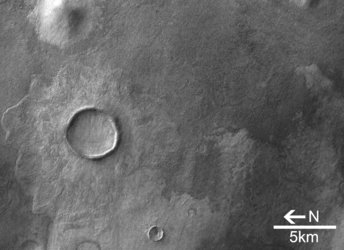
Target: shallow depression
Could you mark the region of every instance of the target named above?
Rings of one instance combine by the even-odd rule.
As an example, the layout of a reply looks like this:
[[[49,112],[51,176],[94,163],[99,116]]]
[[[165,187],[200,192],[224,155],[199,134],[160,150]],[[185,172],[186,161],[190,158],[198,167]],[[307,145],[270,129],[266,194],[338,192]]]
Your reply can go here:
[[[147,233],[147,235],[148,239],[153,240],[151,241],[157,242],[163,239],[164,235],[164,233],[163,229],[157,226],[153,226],[151,227],[150,227]]]
[[[118,141],[118,130],[115,122],[111,116],[96,108],[85,108],[78,111],[74,114],[69,123],[66,132],[66,137],[67,141],[73,150],[80,155],[89,159],[98,159],[107,155],[116,148]]]

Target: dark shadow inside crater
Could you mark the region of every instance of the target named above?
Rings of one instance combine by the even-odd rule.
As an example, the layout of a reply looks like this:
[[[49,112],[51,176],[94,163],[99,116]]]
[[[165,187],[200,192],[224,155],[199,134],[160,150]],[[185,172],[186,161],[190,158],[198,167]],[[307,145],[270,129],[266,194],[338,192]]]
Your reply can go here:
[[[320,0],[310,0],[309,3],[309,7],[311,8],[315,8],[320,4]]]
[[[79,34],[82,29],[83,23],[85,23],[86,17],[86,11],[82,9],[71,9],[67,11],[67,15],[69,30],[70,35],[75,35]]]

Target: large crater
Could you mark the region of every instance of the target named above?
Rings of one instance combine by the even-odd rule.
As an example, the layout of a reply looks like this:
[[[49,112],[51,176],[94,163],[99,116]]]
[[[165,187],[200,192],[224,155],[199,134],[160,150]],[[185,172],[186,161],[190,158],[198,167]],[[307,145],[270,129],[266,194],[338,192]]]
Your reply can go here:
[[[84,108],[76,112],[69,121],[66,131],[66,138],[68,143],[75,152],[81,156],[90,159],[98,159],[104,157],[112,152],[116,148],[118,141],[118,131],[116,123],[112,117],[101,110],[92,107],[90,108]]]

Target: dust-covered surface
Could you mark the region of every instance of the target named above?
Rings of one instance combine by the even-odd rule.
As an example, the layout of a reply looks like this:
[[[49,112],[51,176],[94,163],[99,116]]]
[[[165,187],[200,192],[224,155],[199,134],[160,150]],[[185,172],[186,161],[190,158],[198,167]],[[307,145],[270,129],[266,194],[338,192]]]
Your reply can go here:
[[[299,249],[340,250],[344,249],[343,170],[344,139],[343,20],[344,2],[333,0],[226,0],[220,1],[198,0],[169,0],[165,1],[143,0],[103,1],[55,0],[8,0],[0,2],[0,84],[1,118],[0,181],[0,250],[73,250],[146,250],[159,249],[202,250]],[[64,133],[71,117],[84,106],[91,106],[110,114],[118,124],[120,140],[116,150],[106,157],[96,161],[79,157],[67,144]],[[283,217],[291,208],[302,214],[310,210],[320,210],[320,223],[337,225],[337,231],[319,231],[319,244],[290,244],[289,231],[273,230],[274,224],[287,224]],[[155,224],[165,232],[161,241],[152,241],[147,236],[147,230]]]

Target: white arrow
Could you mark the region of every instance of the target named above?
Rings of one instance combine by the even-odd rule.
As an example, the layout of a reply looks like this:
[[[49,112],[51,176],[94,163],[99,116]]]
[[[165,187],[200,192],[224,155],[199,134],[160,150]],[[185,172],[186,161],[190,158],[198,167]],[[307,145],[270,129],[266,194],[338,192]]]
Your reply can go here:
[[[295,224],[295,222],[291,219],[304,219],[307,217],[304,215],[294,215],[292,214],[296,211],[295,210],[291,210],[283,217],[291,224]]]

